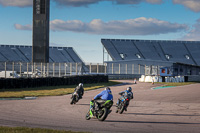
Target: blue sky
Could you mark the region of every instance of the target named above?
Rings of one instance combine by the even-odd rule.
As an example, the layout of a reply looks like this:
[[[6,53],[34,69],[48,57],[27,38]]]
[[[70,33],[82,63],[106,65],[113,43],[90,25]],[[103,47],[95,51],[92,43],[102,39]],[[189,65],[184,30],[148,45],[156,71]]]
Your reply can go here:
[[[51,0],[50,15],[50,46],[73,47],[75,50],[85,62],[103,63],[103,47],[101,43],[101,38],[112,39],[126,39],[171,40],[185,40],[200,41],[200,0]],[[0,0],[0,44],[15,45],[32,45],[32,0]]]

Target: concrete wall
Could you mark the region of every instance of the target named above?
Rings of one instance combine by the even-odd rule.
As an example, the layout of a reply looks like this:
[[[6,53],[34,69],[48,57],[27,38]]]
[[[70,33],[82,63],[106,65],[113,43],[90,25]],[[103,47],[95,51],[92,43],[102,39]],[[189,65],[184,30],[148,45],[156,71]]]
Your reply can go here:
[[[191,75],[189,76],[188,77],[188,82],[200,82],[200,75]]]

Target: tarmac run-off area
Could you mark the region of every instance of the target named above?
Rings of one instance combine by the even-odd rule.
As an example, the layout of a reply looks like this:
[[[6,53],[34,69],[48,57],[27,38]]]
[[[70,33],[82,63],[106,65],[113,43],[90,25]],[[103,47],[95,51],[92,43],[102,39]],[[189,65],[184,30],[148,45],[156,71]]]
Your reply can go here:
[[[133,81],[129,80],[121,80],[122,84],[110,87],[114,97],[114,104],[112,108],[112,112],[108,115],[107,119],[103,122],[98,121],[97,119],[85,120],[85,116],[89,108],[89,102],[95,95],[101,92],[105,88],[90,91],[86,91],[82,99],[75,105],[70,105],[71,95],[42,97],[31,100],[0,100],[0,126],[34,127],[66,130],[79,131],[84,131],[98,133],[121,133],[125,132],[129,133],[133,132],[138,133],[200,133],[200,84],[196,84],[153,90],[151,88],[156,86],[149,83],[141,83],[133,84]],[[133,88],[134,99],[131,101],[127,111],[122,114],[115,113],[115,105],[119,97],[118,93],[130,86]]]

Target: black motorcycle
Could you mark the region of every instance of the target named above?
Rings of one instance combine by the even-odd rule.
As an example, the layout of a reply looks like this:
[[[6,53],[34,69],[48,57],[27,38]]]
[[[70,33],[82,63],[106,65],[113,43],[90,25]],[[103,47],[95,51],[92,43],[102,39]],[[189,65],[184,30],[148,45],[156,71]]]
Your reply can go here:
[[[116,113],[120,112],[118,113],[122,114],[124,110],[126,110],[129,104],[130,98],[127,96],[123,96],[119,102],[117,106]]]
[[[111,100],[106,100],[108,101],[103,100],[99,100],[95,102],[95,105],[91,100],[90,104],[95,106],[94,108],[90,109],[86,115],[86,120],[90,120],[92,117],[96,117],[99,121],[104,121],[107,117],[110,112],[111,112],[110,108],[112,107],[113,103],[113,101]]]
[[[73,93],[72,94],[71,100],[72,99],[70,103],[71,104],[76,104],[79,100],[79,96],[77,92],[76,91]]]

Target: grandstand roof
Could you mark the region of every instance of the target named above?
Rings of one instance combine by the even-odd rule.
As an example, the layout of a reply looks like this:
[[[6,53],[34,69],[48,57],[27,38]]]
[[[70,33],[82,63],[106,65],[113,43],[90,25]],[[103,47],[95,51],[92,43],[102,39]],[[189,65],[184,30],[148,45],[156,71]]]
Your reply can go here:
[[[136,40],[116,39],[101,39],[101,41],[106,50],[113,60],[114,61],[119,61],[126,60],[126,61],[130,60],[134,60],[138,59],[143,60],[165,61],[174,62],[184,63],[187,64],[200,65],[200,41],[171,41],[151,40]]]
[[[3,62],[7,61],[11,61],[18,62],[18,61],[23,62],[32,62],[32,46],[16,45],[0,45],[0,61],[4,61]],[[49,47],[49,62],[83,62],[79,56],[77,54],[72,47]]]

